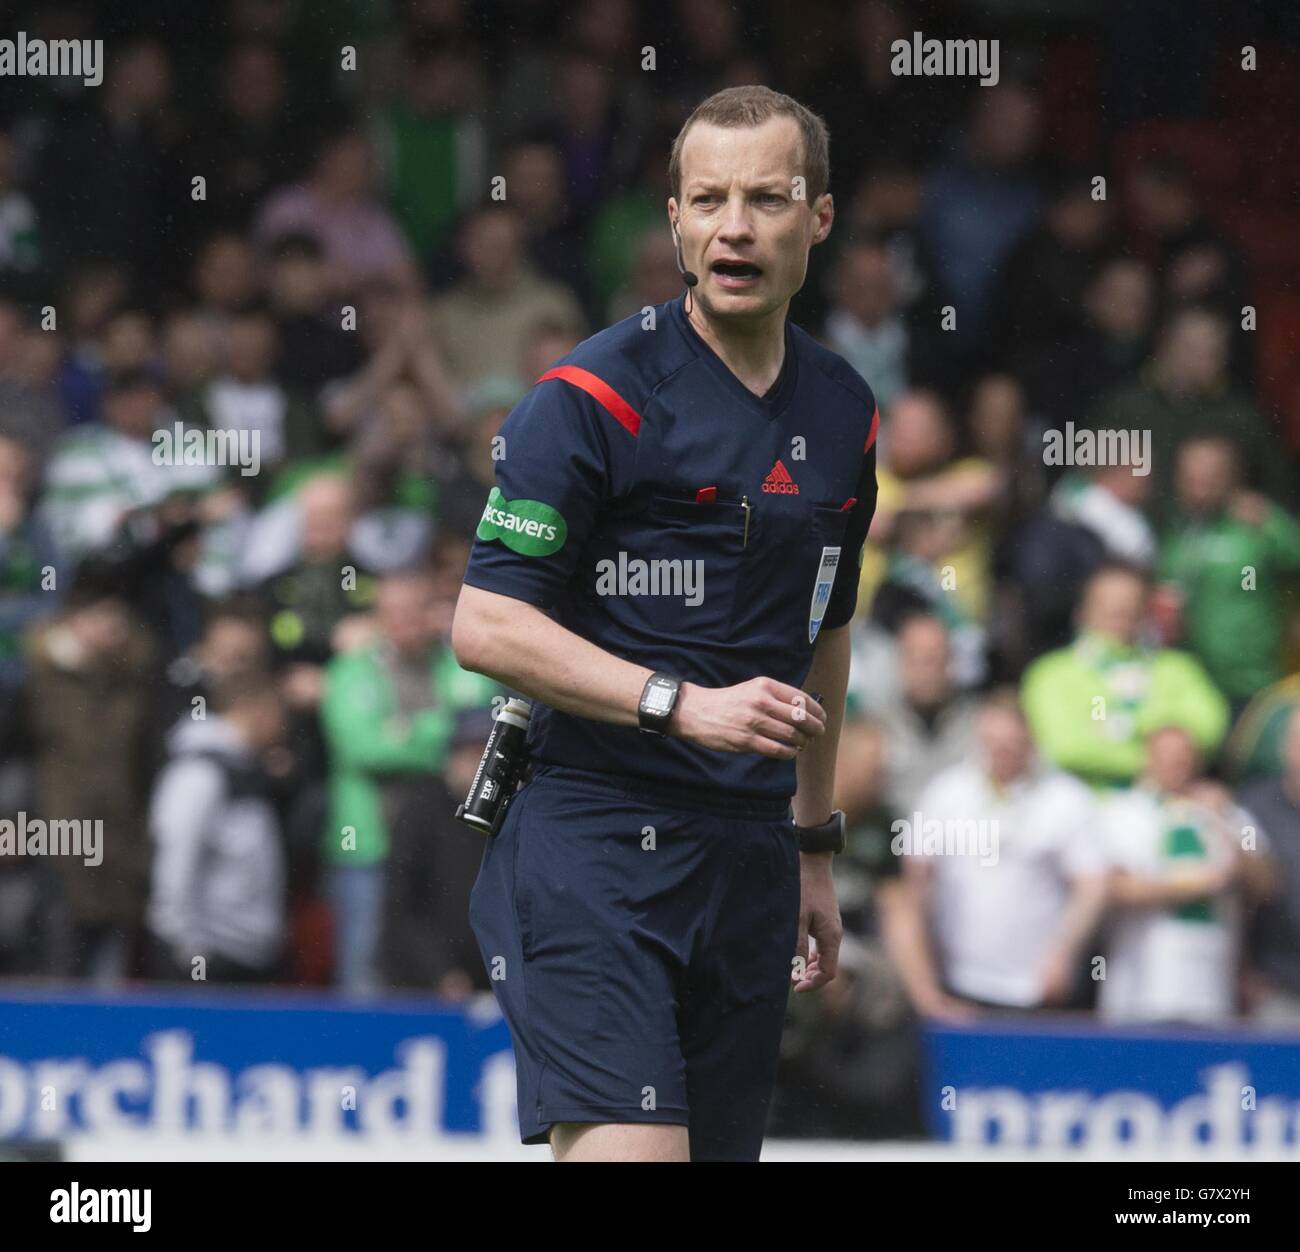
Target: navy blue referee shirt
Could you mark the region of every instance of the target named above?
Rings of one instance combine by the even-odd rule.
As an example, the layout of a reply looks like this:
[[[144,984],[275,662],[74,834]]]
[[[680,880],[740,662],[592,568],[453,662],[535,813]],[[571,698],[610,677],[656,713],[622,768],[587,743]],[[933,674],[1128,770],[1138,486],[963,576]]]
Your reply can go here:
[[[863,546],[876,502],[875,443],[880,418],[871,390],[854,368],[787,320],[783,372],[764,398],[749,391],[700,337],[683,311],[684,296],[654,308],[654,330],[645,315],[634,315],[587,339],[542,375],[501,426],[496,475],[465,574],[465,583],[543,608],[567,629],[622,658],[700,685],[722,688],[764,675],[800,688],[809,670],[818,630],[844,626],[854,614]],[[535,761],[763,798],[789,799],[796,791],[796,762],[726,752],[564,713],[535,702],[527,741]]]

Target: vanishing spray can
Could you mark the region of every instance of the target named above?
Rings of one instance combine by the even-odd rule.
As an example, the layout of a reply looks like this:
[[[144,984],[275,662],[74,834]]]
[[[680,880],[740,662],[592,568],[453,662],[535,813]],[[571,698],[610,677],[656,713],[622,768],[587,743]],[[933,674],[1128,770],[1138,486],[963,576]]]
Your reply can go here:
[[[530,700],[513,696],[502,706],[495,719],[466,800],[456,810],[455,817],[488,835],[494,835],[500,827],[510,798],[514,795],[527,764],[526,737],[531,710]]]

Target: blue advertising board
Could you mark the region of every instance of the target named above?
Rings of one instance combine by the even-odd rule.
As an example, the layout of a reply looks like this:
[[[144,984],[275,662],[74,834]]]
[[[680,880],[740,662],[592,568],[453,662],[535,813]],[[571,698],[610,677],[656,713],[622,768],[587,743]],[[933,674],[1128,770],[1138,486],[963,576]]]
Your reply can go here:
[[[339,1143],[518,1143],[513,1060],[508,1031],[489,996],[464,1007],[423,1000],[346,1001],[314,994],[183,989],[102,996],[71,989],[9,987],[0,992],[0,1140],[61,1140],[84,1136],[158,1136],[159,1140],[294,1137]],[[1138,1149],[1300,1155],[1300,1036],[1249,1032],[1104,1029],[1080,1019],[1017,1018],[925,1032],[921,1099],[934,1138],[956,1144],[1066,1153]]]
[[[476,1011],[425,1002],[350,1003],[320,996],[212,991],[116,994],[110,997],[7,989],[0,996],[0,1138],[57,1138],[84,1131],[164,1130],[175,1133],[480,1135],[514,1119],[513,1061],[507,1027],[488,1000]]]
[[[1056,1150],[1124,1151],[1134,1148],[1291,1154],[1300,1152],[1300,1036],[1267,1032],[1178,1029],[1106,1029],[1071,1020],[1017,1019],[983,1026],[936,1028],[926,1032],[922,1101],[929,1128],[936,1137],[966,1144]]]

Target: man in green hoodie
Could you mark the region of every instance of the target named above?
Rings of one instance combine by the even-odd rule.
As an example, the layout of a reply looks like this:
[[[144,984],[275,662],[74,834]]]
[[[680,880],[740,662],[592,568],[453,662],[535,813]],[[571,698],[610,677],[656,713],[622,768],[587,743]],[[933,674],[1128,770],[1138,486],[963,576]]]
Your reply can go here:
[[[1179,448],[1176,465],[1177,520],[1161,535],[1159,576],[1175,587],[1183,606],[1183,636],[1211,676],[1239,710],[1256,693],[1282,677],[1282,646],[1286,617],[1296,606],[1294,578],[1300,571],[1300,525],[1280,507],[1262,495],[1242,490],[1240,458],[1234,442],[1225,436],[1211,435],[1190,438]]]
[[[1144,575],[1123,565],[1107,565],[1095,572],[1086,585],[1080,612],[1080,631],[1071,646],[1045,654],[1029,667],[1023,679],[1022,699],[1036,743],[1045,757],[1096,786],[1128,786],[1143,768],[1145,738],[1156,729],[1169,726],[1184,728],[1204,755],[1213,755],[1228,727],[1228,703],[1197,660],[1189,654],[1170,649],[1142,647],[1138,643],[1151,592]]]
[[[458,711],[487,706],[500,688],[489,679],[461,669],[445,641],[451,606],[439,604],[431,577],[422,571],[388,574],[377,585],[375,640],[338,656],[327,666],[321,716],[330,756],[329,803],[324,845],[335,924],[336,982],[345,993],[364,994],[374,990],[386,863],[390,846],[390,811],[400,799],[403,781],[440,772],[450,751]]]

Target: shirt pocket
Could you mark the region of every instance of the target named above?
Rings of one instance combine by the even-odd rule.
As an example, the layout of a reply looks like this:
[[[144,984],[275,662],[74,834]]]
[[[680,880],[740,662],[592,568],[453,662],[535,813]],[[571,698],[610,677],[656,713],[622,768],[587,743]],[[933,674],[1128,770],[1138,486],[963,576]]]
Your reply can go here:
[[[733,611],[732,634],[736,641],[750,646],[804,653],[810,652],[828,603],[840,559],[849,512],[836,505],[804,505],[800,508],[763,506],[751,524],[751,543],[746,553]]]
[[[701,501],[666,495],[650,496],[642,510],[611,531],[610,540],[599,554],[598,566],[607,576],[603,591],[597,582],[596,594],[609,598],[607,612],[624,617],[631,630],[658,641],[669,639],[687,644],[728,642],[738,577],[746,545],[746,507],[740,500],[724,499]]]

